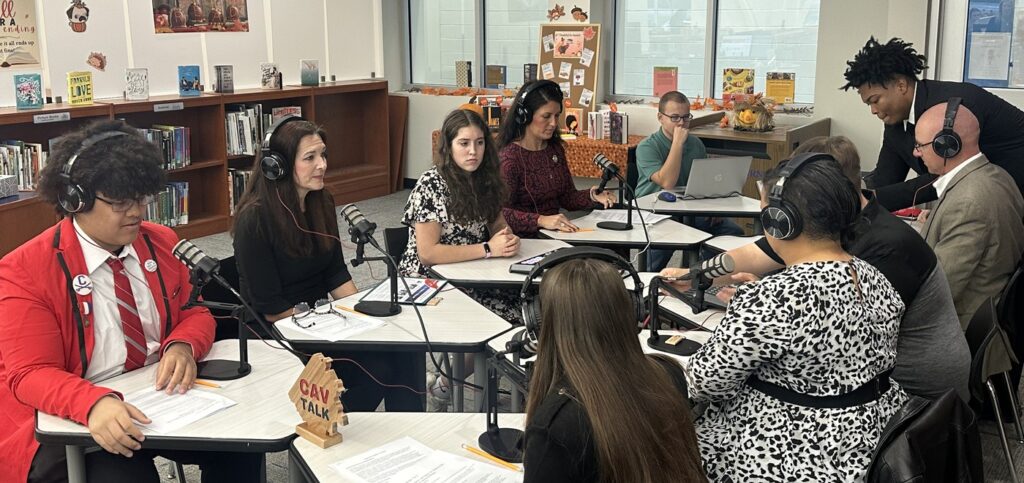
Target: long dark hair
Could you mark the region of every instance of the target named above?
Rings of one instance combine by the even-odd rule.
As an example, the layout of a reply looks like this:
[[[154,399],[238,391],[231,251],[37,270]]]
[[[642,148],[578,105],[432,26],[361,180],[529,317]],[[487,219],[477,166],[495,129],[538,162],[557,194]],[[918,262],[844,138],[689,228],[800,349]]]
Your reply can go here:
[[[644,355],[637,340],[635,314],[619,273],[607,262],[591,259],[578,259],[565,262],[544,273],[540,289],[542,327],[540,331],[538,355],[530,385],[526,410],[527,426],[547,395],[565,384],[584,410],[593,429],[593,442],[600,470],[601,482],[686,482],[705,481],[690,411],[662,364]]]
[[[549,80],[538,80],[525,83],[517,93],[512,106],[508,109],[503,118],[498,133],[498,145],[499,149],[503,148],[524,136],[527,127],[532,121],[534,115],[538,109],[549,102],[557,102],[561,111],[563,100],[563,94],[559,85]],[[556,129],[548,144],[561,145],[563,142],[559,134],[560,129]],[[519,107],[524,107],[527,112],[525,123],[519,122],[517,112]],[[524,92],[527,96],[523,98]]]
[[[300,142],[305,136],[317,135],[326,143],[325,132],[315,124],[304,120],[295,120],[282,125],[276,130],[270,140],[270,149],[280,154],[286,160],[285,176],[277,180],[270,180],[261,173],[260,156],[256,157],[252,175],[236,208],[235,222],[231,231],[233,235],[241,219],[253,216],[258,232],[267,237],[271,229],[286,253],[293,257],[307,256],[313,253],[329,251],[339,242],[327,237],[307,233],[302,230],[324,233],[337,237],[339,233],[333,197],[326,189],[308,192],[305,199],[305,213],[300,208],[298,194],[293,181],[293,168]],[[269,220],[272,226],[263,226]]]
[[[438,143],[438,156],[434,156],[434,164],[449,188],[450,194],[447,209],[453,220],[460,224],[480,220],[489,224],[499,216],[504,202],[508,196],[508,190],[500,171],[500,163],[496,147],[484,121],[477,113],[468,110],[456,109],[446,116],[441,131],[441,136]],[[465,171],[456,164],[452,156],[451,147],[460,130],[466,127],[476,127],[484,136],[484,150],[479,167],[472,173]]]

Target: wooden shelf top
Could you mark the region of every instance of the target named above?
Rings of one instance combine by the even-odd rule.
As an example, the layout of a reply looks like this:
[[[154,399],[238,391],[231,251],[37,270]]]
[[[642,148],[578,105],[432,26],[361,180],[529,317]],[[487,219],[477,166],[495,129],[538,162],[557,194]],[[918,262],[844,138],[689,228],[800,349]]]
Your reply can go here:
[[[266,89],[256,88],[235,90],[235,92],[221,95],[225,104],[236,103],[240,103],[257,102],[269,100],[307,97],[312,95],[313,88],[308,86],[286,86],[281,89]]]
[[[36,192],[18,192],[16,195],[0,198],[0,211],[4,211],[5,209],[31,201],[36,202],[43,202]]]
[[[313,89],[314,96],[353,92],[369,91],[381,89],[387,91],[388,84],[386,80],[382,79],[362,79],[358,80],[349,80],[323,83]]]
[[[113,106],[113,110],[114,114],[141,112],[152,112],[156,110],[158,105],[168,104],[181,103],[183,108],[187,108],[221,104],[223,95],[214,93],[204,93],[200,96],[195,96],[183,97],[176,95],[166,95],[152,96],[146,100],[127,100],[114,98],[97,101]]]
[[[110,115],[110,106],[104,103],[98,101],[92,105],[82,106],[72,106],[66,103],[56,104],[47,104],[39,109],[31,109],[19,110],[14,107],[4,107],[0,108],[0,125],[22,124],[23,123],[32,124],[34,121],[34,116],[40,114],[50,114],[62,112],[68,112],[72,119],[91,117],[106,117]]]

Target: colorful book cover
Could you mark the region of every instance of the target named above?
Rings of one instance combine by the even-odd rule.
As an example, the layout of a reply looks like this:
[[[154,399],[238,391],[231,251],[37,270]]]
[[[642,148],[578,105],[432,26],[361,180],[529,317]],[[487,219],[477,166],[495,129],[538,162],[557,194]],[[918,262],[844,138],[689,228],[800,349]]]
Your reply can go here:
[[[666,93],[677,90],[678,67],[656,67],[653,67],[653,95],[659,98]]]
[[[214,65],[215,73],[215,78],[214,91],[220,93],[234,93],[233,78],[233,67],[230,65]]]
[[[42,108],[44,103],[42,92],[41,74],[36,73],[29,74],[14,74],[14,81],[16,96],[16,105],[17,109],[33,109]]]
[[[271,112],[272,116],[272,122],[275,122],[281,118],[285,116],[292,115],[302,117],[302,111],[301,106],[285,106],[283,107],[278,107],[272,108]]]
[[[741,95],[754,95],[754,69],[730,68],[726,68],[723,74],[723,84],[722,95],[723,101],[727,101],[732,100],[734,96]]]
[[[319,61],[315,59],[307,59],[305,60],[300,60],[300,73],[301,85],[306,86],[315,86],[319,85]]]
[[[149,97],[148,68],[126,68],[126,82],[124,96],[126,100],[147,100]]]
[[[482,117],[492,131],[497,130],[500,125],[502,113],[501,108],[504,99],[502,95],[479,95],[476,100],[481,107],[483,112]]]
[[[200,76],[200,70],[198,65],[184,65],[178,66],[179,88],[179,95],[183,97],[200,96],[202,92],[202,86]]]
[[[261,87],[265,89],[282,89],[281,78],[281,74],[277,64],[269,62],[260,63],[260,69]]]
[[[506,66],[502,65],[487,65],[485,72],[485,87],[492,88],[503,89],[507,83],[506,70]]]
[[[87,105],[93,105],[93,86],[92,73],[88,71],[73,71],[67,73],[68,101],[71,106]]]
[[[795,73],[779,72],[768,72],[766,79],[765,97],[773,100],[778,104],[782,104],[793,103],[795,98]]]
[[[528,63],[524,65],[524,84],[538,79],[538,64],[534,63]]]
[[[471,61],[458,60],[460,61],[456,61],[456,83],[457,87],[472,87],[472,82]]]

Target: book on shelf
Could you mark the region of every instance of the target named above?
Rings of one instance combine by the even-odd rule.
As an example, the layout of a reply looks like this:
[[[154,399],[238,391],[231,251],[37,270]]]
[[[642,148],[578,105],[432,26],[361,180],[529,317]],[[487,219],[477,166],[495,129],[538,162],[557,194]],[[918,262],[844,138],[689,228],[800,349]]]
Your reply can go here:
[[[754,94],[754,70],[742,68],[725,68],[723,74],[723,84],[722,95],[723,101],[733,100],[736,98],[743,97]]]
[[[319,60],[315,59],[305,59],[300,61],[300,78],[302,86],[315,86],[319,85]]]
[[[19,140],[1,140],[0,145],[0,175],[9,175],[15,177],[18,191],[32,191],[36,188],[41,170],[46,166],[48,153],[44,151],[41,143],[32,143]]]
[[[215,65],[215,78],[214,91],[218,93],[234,93],[233,74],[233,65]]]
[[[524,77],[523,84],[537,80],[538,76],[538,64],[534,63],[525,63],[524,66]]]
[[[124,93],[125,100],[147,100],[149,96],[148,68],[125,68],[126,81]]]
[[[189,182],[175,181],[166,184],[164,189],[154,195],[154,202],[146,206],[142,219],[171,227],[187,224],[189,220]]]
[[[301,106],[285,106],[283,107],[278,107],[272,108],[271,112],[272,116],[272,122],[277,122],[281,118],[285,116],[292,115],[302,117],[302,110]]]
[[[472,78],[471,61],[460,60],[456,62],[455,70],[456,74],[456,85],[461,88],[466,87],[472,87]]]
[[[610,121],[609,124],[610,126],[608,136],[609,142],[616,144],[628,144],[628,114],[611,111],[606,111]]]
[[[235,209],[252,175],[252,170],[229,168],[228,190],[230,203],[230,214],[232,217],[235,213]]]
[[[505,97],[501,95],[478,95],[476,99],[482,110],[483,114],[483,119],[487,124],[490,130],[496,131],[500,125],[502,114],[502,104]]]
[[[162,168],[169,170],[181,168],[191,164],[190,149],[190,128],[182,126],[154,125],[150,128],[136,128],[140,134],[159,148],[164,161]]]
[[[72,71],[67,73],[68,103],[73,106],[93,105],[93,84],[92,73],[88,71]]]
[[[255,103],[253,104],[240,104],[226,105],[225,127],[228,155],[254,155],[261,147],[265,130],[269,127],[272,122],[271,114],[264,112],[262,104]]]
[[[485,87],[489,88],[502,89],[507,85],[506,69],[506,65],[487,65],[485,71]]]
[[[668,92],[677,90],[678,67],[659,67],[655,66],[653,70],[652,78],[653,82],[653,95],[660,98],[663,95]]]
[[[766,78],[765,93],[765,97],[773,100],[778,104],[784,104],[793,103],[795,98],[795,73],[787,72],[768,72]]]
[[[202,92],[202,86],[200,76],[200,70],[198,65],[182,65],[178,67],[178,76],[179,96],[186,97],[200,96]]]
[[[16,106],[17,110],[42,108],[44,104],[42,89],[41,75],[37,73],[23,73],[14,75],[14,81],[16,100]]]
[[[272,62],[264,62],[260,64],[260,71],[261,87],[264,89],[282,89],[282,75],[277,64]]]

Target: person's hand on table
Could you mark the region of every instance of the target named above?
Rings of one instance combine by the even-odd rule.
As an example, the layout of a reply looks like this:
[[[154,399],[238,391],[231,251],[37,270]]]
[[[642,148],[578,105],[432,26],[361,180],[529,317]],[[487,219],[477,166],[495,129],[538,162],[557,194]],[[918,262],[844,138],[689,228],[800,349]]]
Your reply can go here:
[[[753,274],[744,272],[740,272],[734,274],[728,275],[733,284],[721,287],[715,297],[728,305],[735,294],[737,285],[744,283],[755,282],[761,278]]]
[[[601,205],[606,209],[611,208],[617,201],[617,197],[609,191],[604,191],[601,193],[596,193],[597,187],[590,187],[590,197],[592,201]]]
[[[126,457],[132,457],[134,451],[141,449],[141,443],[146,438],[133,421],[145,424],[151,423],[150,419],[136,407],[112,395],[101,397],[93,406],[87,417],[87,427],[95,442],[108,452],[122,455]]]
[[[560,213],[555,215],[543,215],[538,217],[538,224],[541,228],[563,232],[575,232],[580,229],[575,225],[563,214]]]
[[[492,255],[498,257],[507,257],[515,255],[518,251],[520,244],[520,238],[512,233],[511,228],[505,227],[494,235],[489,241],[488,244],[492,251]]]
[[[166,389],[167,394],[171,394],[176,389],[182,394],[193,387],[197,372],[197,366],[193,356],[191,346],[183,342],[172,342],[165,350],[159,362],[155,388],[159,390]]]

